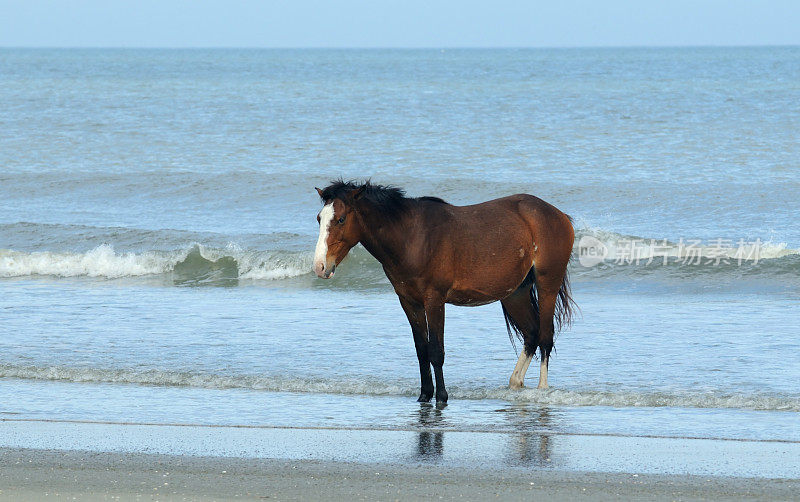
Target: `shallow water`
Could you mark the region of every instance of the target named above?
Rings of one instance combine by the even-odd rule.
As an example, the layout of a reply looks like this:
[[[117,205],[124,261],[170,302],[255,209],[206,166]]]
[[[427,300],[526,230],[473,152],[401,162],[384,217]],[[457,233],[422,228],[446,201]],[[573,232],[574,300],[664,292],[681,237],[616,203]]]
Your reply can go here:
[[[727,49],[477,50],[450,51],[134,50],[0,50],[0,202],[0,417],[175,423],[326,426],[401,429],[426,427],[476,431],[545,429],[557,432],[758,439],[800,441],[800,354],[796,320],[800,291],[800,233],[794,219],[800,187],[800,92],[797,48]],[[339,175],[404,186],[411,195],[437,195],[460,205],[520,191],[536,194],[574,216],[578,235],[571,271],[574,295],[583,315],[558,337],[550,374],[551,391],[506,389],[517,356],[507,338],[499,306],[447,309],[445,374],[452,402],[431,421],[414,401],[419,381],[410,330],[379,264],[357,247],[330,282],[316,279],[310,271],[319,205],[314,188]],[[604,261],[584,267],[589,247],[602,247]]]

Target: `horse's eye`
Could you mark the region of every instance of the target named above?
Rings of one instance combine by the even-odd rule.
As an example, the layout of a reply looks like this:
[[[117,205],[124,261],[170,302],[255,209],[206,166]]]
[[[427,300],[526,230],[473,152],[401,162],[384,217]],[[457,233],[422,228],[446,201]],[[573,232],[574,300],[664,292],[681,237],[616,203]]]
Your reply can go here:
[[[343,224],[345,220],[345,217],[343,216],[339,218],[338,221],[339,224]]]

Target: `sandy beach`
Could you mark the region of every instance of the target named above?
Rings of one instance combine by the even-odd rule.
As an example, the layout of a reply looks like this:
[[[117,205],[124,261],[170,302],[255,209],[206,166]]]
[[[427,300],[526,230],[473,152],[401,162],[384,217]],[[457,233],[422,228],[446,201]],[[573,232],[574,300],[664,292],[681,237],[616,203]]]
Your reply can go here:
[[[39,500],[51,497],[82,500],[219,500],[238,499],[265,500],[400,500],[435,499],[484,500],[492,498],[519,500],[539,496],[554,500],[572,500],[585,497],[594,500],[646,499],[651,500],[788,500],[800,493],[800,444],[794,442],[592,435],[521,435],[447,431],[373,430],[138,424],[3,419],[0,423],[0,500]]]
[[[41,500],[47,498],[89,500],[396,500],[486,500],[492,498],[507,500],[529,500],[533,497],[545,497],[555,501],[582,498],[597,500],[788,500],[796,496],[800,487],[799,481],[722,477],[589,473],[584,472],[469,469],[424,465],[374,464],[305,460],[284,460],[178,456],[132,453],[126,454],[99,452],[17,449],[0,449],[0,500]]]

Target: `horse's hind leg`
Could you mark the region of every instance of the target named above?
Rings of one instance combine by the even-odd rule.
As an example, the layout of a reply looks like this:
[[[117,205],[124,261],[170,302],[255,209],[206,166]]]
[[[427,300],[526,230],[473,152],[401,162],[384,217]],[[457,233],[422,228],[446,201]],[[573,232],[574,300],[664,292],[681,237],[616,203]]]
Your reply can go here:
[[[552,276],[539,276],[536,284],[540,316],[540,321],[538,345],[540,353],[540,374],[538,388],[548,388],[547,376],[548,378],[549,357],[554,345],[554,321],[555,309],[563,276],[556,277]]]
[[[526,281],[512,295],[500,301],[511,326],[523,337],[524,347],[520,353],[519,358],[509,380],[509,386],[513,389],[520,389],[524,384],[524,378],[538,344],[539,318],[537,309],[531,295],[532,282]]]

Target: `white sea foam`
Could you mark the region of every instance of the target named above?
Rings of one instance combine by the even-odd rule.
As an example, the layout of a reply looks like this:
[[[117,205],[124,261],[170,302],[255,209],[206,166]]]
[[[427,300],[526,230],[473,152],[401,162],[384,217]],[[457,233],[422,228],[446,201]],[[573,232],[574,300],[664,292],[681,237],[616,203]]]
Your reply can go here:
[[[476,389],[464,392],[463,398],[472,399],[500,399],[551,405],[572,406],[642,407],[722,408],[783,411],[800,411],[800,398],[767,394],[735,394],[718,392],[693,392],[681,393],[620,391],[614,392],[591,390],[565,390],[554,388],[543,390],[532,388],[513,390],[506,388],[496,388],[483,390]],[[458,396],[460,392],[450,392],[450,396]]]
[[[198,244],[189,249],[172,251],[118,252],[110,245],[104,244],[84,253],[28,252],[0,249],[0,277],[14,277],[35,276],[120,278],[164,274],[172,271],[192,253],[202,261],[213,262],[224,257],[230,257],[236,260],[238,277],[242,279],[263,280],[277,280],[308,274],[311,269],[311,252],[267,252],[243,250],[232,244],[223,249],[208,248]]]
[[[0,378],[11,378],[87,383],[116,383],[161,386],[176,386],[213,389],[237,388],[275,392],[286,392],[386,396],[416,396],[417,385],[411,381],[386,382],[371,378],[357,379],[296,378],[261,375],[230,375],[154,370],[140,371],[125,369],[109,369],[51,366],[43,367],[0,364]],[[684,393],[660,392],[581,390],[565,390],[554,388],[543,390],[531,388],[512,390],[506,387],[468,387],[450,386],[448,390],[451,398],[470,400],[500,400],[557,406],[649,407],[711,408],[800,412],[800,397],[766,393],[688,392]]]
[[[180,256],[150,252],[140,254],[132,253],[117,253],[110,245],[101,245],[85,253],[23,252],[8,250],[0,250],[0,277],[14,277],[36,275],[46,275],[66,277],[82,276],[115,278],[129,276],[139,276],[164,273],[170,271]]]
[[[236,253],[235,256],[239,256],[238,260],[241,279],[260,280],[277,280],[311,274],[313,258],[313,251],[288,253],[266,252],[244,252]]]

